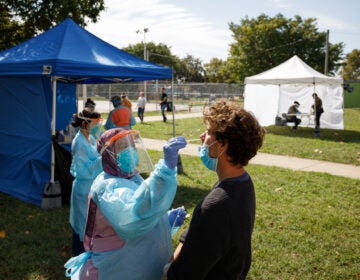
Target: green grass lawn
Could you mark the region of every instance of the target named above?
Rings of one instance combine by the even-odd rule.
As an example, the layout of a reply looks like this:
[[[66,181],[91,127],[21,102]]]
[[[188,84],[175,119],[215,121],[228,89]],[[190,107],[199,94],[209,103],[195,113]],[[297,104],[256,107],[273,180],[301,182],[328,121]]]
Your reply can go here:
[[[255,227],[253,237],[253,262],[247,279],[281,280],[286,279],[324,280],[335,279],[360,279],[360,180],[350,179],[321,173],[292,171],[287,169],[255,165],[251,165],[246,168],[253,178],[256,190],[257,205]],[[47,211],[4,194],[0,192],[0,279],[11,280],[50,280],[65,279],[63,265],[70,258],[71,250],[71,231],[69,223],[69,206]],[[360,109],[345,109],[345,131],[322,130],[320,139],[312,138],[312,130],[303,128],[295,132],[283,127],[267,127],[268,133],[262,151],[267,152],[350,163],[359,165],[360,139]],[[183,167],[186,174],[178,176],[179,184],[173,207],[184,205],[190,215],[196,205],[210,190],[216,179],[216,175],[203,167],[198,157],[182,156]],[[143,137],[166,139],[172,137],[172,124],[157,122],[153,123],[138,124],[134,128],[139,130]],[[199,135],[204,129],[201,118],[176,120],[176,135],[185,135],[189,140],[198,139]],[[163,153],[149,150],[149,154],[155,163]],[[178,236],[180,230],[174,238],[174,247]]]
[[[253,179],[256,187],[257,205],[255,227],[253,237],[253,261],[248,279],[315,279],[319,280],[340,279],[359,279],[360,247],[359,231],[360,225],[360,181],[320,173],[298,172],[279,168],[254,165],[247,168]],[[42,210],[38,207],[20,201],[4,194],[0,193],[1,219],[0,230],[5,231],[5,238],[0,238],[0,271],[1,279],[24,279],[28,280],[65,279],[63,265],[71,255],[71,231],[68,223],[69,207],[48,211]],[[179,186],[173,207],[184,205],[190,215],[196,205],[209,191],[216,179],[216,175],[206,170],[197,157],[181,156],[185,174],[178,176]],[[162,156],[161,152],[150,151],[150,155],[155,162]],[[176,239],[182,230],[175,236],[174,247],[177,243]]]

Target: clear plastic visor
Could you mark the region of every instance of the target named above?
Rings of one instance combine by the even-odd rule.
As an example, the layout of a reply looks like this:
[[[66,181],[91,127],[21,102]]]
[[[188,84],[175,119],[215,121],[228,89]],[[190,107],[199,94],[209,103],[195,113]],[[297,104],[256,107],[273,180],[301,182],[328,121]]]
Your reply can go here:
[[[114,136],[108,140],[101,150],[99,154],[103,154],[106,150],[109,154],[118,165],[122,172],[126,174],[126,176],[132,176],[136,171],[140,173],[148,173],[152,172],[154,168],[149,155],[139,134],[136,130],[128,130],[120,133]],[[113,148],[110,152],[109,147],[112,142],[113,144]]]

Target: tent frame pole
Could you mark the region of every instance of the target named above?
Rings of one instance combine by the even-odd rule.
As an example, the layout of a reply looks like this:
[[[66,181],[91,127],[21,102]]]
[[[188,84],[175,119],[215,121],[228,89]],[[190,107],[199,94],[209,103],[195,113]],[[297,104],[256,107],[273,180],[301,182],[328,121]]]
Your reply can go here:
[[[171,87],[171,91],[172,113],[172,117],[173,133],[173,137],[176,137],[175,124],[175,115],[174,94],[174,69],[172,66],[172,72]],[[180,154],[178,154],[177,169],[177,174],[184,174],[184,171]]]
[[[172,109],[173,129],[173,136],[174,138],[176,134],[175,129],[175,122],[174,105],[174,101],[173,97],[174,93],[174,81],[173,72],[173,68],[172,66],[172,71],[171,88],[171,95]]]
[[[278,99],[277,114],[279,116],[281,116],[281,113],[279,112],[280,104],[281,88],[281,84],[278,84]]]
[[[313,78],[313,93],[316,93],[316,85],[315,78]],[[314,118],[316,116],[316,112],[315,99],[313,105],[314,103]],[[315,124],[315,121],[314,122]]]
[[[52,79],[52,115],[51,130],[52,136],[53,138],[56,134],[56,103],[57,81],[57,77],[53,76]],[[52,142],[51,145],[51,183],[54,182],[55,178],[55,153],[54,148]]]

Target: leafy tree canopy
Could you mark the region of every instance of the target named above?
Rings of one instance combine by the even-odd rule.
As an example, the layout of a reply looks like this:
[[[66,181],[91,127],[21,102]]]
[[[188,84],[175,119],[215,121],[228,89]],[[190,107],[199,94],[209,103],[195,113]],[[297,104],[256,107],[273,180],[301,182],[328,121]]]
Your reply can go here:
[[[20,42],[21,42],[24,37],[24,34],[22,26],[20,23],[11,20],[10,13],[8,7],[3,3],[0,1],[0,50],[3,50],[15,45]]]
[[[176,56],[172,55],[170,47],[169,47],[165,44],[160,43],[156,44],[152,42],[147,42],[146,45],[147,54],[146,55],[148,61],[158,64],[170,67],[175,67],[178,61],[178,59]],[[138,44],[130,45],[127,47],[123,48],[123,50],[136,56],[142,59],[144,59],[144,44],[142,43],[136,43]]]
[[[205,71],[202,64],[201,60],[190,55],[188,55],[184,58],[181,59],[171,53],[171,48],[166,45],[161,43],[157,44],[150,42],[146,43],[147,57],[150,62],[170,67],[172,67],[174,72],[174,78],[178,80],[189,82],[204,82],[204,75]],[[143,59],[144,57],[144,43],[138,43],[133,45],[123,48],[123,50],[136,56]]]
[[[13,46],[38,34],[49,29],[67,18],[71,18],[81,26],[86,26],[87,19],[93,22],[97,22],[100,12],[105,9],[104,0],[17,0],[0,0],[0,34],[3,34],[0,38],[0,48],[3,49]]]
[[[180,69],[177,74],[177,75],[181,77],[185,77],[187,82],[204,82],[205,80],[205,70],[202,63],[201,59],[193,57],[192,55],[186,54],[188,55],[184,58],[180,60]]]
[[[343,68],[341,73],[343,77],[343,79],[348,80],[359,80],[360,78],[360,51],[359,49],[355,49],[350,52],[350,53],[346,55],[346,60]]]
[[[299,15],[292,19],[286,19],[283,15],[279,14],[273,18],[263,14],[255,18],[250,19],[247,17],[242,19],[240,24],[230,23],[229,27],[233,34],[234,41],[230,47],[230,55],[227,61],[228,72],[232,74],[230,78],[233,82],[243,82],[245,77],[257,74],[274,67],[280,64],[295,55],[297,55],[313,68],[320,72],[324,73],[325,58],[326,32],[319,32],[316,26],[316,19],[310,18],[303,20]],[[329,44],[329,53],[328,72],[333,75],[340,65],[337,61],[340,61],[343,50],[343,43],[337,44]]]
[[[216,58],[212,58],[209,63],[205,64],[206,81],[212,83],[226,83],[229,75],[226,71],[226,61]]]

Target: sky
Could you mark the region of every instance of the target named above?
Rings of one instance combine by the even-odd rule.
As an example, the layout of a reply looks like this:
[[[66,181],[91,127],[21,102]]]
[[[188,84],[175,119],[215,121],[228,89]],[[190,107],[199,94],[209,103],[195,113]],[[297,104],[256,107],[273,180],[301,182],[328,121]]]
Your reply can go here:
[[[189,54],[205,63],[214,57],[226,60],[229,54],[229,45],[234,41],[229,26],[230,22],[238,24],[246,17],[255,18],[262,14],[273,17],[280,13],[286,18],[293,18],[296,14],[303,18],[316,18],[317,27],[320,32],[329,30],[329,43],[344,43],[344,54],[348,53],[355,49],[360,49],[360,0],[252,0],[248,1],[242,0],[128,0],[105,0],[106,10],[100,14],[100,20],[96,23],[89,23],[86,29],[98,37],[121,49],[134,44],[144,42],[162,43],[170,47],[172,54],[182,58]]]

